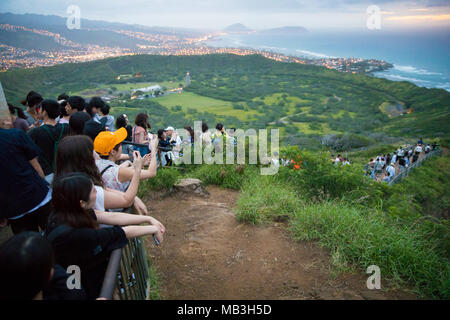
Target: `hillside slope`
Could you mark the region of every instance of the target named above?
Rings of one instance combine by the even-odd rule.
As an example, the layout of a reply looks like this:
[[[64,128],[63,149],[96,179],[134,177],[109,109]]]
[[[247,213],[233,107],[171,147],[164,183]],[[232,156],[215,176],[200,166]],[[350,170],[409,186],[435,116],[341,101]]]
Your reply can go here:
[[[75,92],[107,84],[112,86],[129,82],[156,82],[171,81],[184,83],[184,76],[188,70],[191,75],[191,84],[186,90],[200,96],[231,102],[230,117],[215,117],[211,109],[205,114],[198,110],[178,113],[177,125],[196,119],[208,119],[225,122],[230,125],[243,127],[264,128],[272,122],[290,135],[303,129],[304,133],[352,132],[366,135],[371,132],[380,131],[399,136],[448,136],[450,132],[450,93],[442,89],[425,89],[408,82],[395,82],[363,75],[342,73],[322,67],[272,61],[257,55],[241,56],[226,54],[196,56],[165,56],[143,55],[128,56],[76,64],[66,64],[49,67],[8,71],[0,74],[0,78],[8,100],[16,104],[32,89],[48,97],[54,97],[63,92]],[[148,106],[157,114],[170,113],[172,109],[160,106],[157,99],[150,99],[139,102],[119,100],[110,103],[116,107],[131,108],[133,115]],[[383,111],[386,105],[401,105],[406,114],[393,117]],[[255,115],[247,119],[232,117],[233,109],[250,111]],[[287,124],[276,122],[287,115],[294,115]],[[129,74],[129,79],[119,79],[118,75]]]

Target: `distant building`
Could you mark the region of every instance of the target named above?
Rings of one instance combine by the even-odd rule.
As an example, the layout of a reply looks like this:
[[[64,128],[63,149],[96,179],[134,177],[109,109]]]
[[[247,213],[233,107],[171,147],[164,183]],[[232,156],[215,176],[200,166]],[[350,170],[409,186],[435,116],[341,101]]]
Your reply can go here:
[[[162,89],[162,87],[158,85],[154,85],[152,86],[142,88],[134,89],[133,88],[132,93],[138,92],[136,91],[148,92],[161,91]]]
[[[188,72],[186,73],[185,82],[186,83],[185,85],[187,88],[190,84],[191,79],[190,77],[190,73]]]

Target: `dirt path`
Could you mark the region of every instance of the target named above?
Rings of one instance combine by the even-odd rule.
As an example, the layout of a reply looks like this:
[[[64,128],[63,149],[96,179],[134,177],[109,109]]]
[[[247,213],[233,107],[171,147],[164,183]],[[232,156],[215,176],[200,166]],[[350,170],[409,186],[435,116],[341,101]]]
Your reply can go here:
[[[167,230],[164,242],[159,249],[150,241],[147,242],[148,252],[160,275],[160,294],[163,299],[415,299],[414,295],[404,292],[366,289],[366,280],[368,276],[364,274],[333,277],[329,268],[329,253],[314,243],[293,241],[283,225],[277,224],[270,226],[251,226],[237,222],[232,211],[238,196],[237,192],[209,186],[210,198],[176,195],[160,200],[148,202],[152,215],[164,223]]]

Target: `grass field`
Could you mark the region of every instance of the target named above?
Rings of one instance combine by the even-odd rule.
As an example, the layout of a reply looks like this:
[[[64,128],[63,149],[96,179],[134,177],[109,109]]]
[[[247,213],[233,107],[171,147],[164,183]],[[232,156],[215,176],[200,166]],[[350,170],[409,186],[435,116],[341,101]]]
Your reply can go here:
[[[348,114],[352,119],[355,118],[356,114],[355,112],[349,112],[345,110],[341,110],[337,113],[332,115],[332,116],[334,119],[341,118],[344,114]]]
[[[282,101],[283,101],[283,93],[277,93],[263,97],[258,97],[251,100],[255,101],[260,101],[267,105],[276,105]],[[296,104],[301,103],[307,103],[311,101],[303,99],[293,96],[291,96],[287,95],[286,99],[286,103],[289,107],[289,113],[287,114],[294,114],[295,112],[295,108]]]
[[[320,135],[326,134],[335,133],[339,133],[341,132],[337,131],[330,129],[327,123],[323,123],[319,124],[321,128],[320,130],[313,130],[309,127],[309,123],[303,122],[293,122],[292,124],[298,128],[300,132],[301,132],[305,134],[322,134]]]
[[[171,94],[161,97],[156,98],[156,102],[166,107],[181,106],[184,111],[186,111],[190,108],[197,110],[199,112],[207,112],[219,115],[234,116],[243,121],[250,120],[252,115],[257,114],[257,111],[252,110],[246,111],[233,109],[231,102],[206,97],[189,92],[184,92],[180,94]]]

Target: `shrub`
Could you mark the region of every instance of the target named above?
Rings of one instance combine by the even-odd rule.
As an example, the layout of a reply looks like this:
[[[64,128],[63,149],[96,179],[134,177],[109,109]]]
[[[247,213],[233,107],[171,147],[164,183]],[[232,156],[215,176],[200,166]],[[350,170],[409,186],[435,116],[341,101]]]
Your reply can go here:
[[[233,165],[223,165],[213,164],[211,165],[202,165],[195,168],[190,174],[190,176],[200,179],[206,185],[215,185],[230,189],[239,190],[245,180],[249,179],[250,176],[254,175],[258,172],[258,168],[255,166]]]
[[[327,146],[338,152],[343,151],[348,151],[352,149],[370,145],[374,143],[375,141],[364,136],[350,133],[343,134],[332,134],[322,137],[322,144]]]
[[[374,183],[363,175],[363,168],[358,165],[347,165],[349,166],[336,165],[330,161],[329,156],[327,152],[316,152],[314,153],[294,148],[290,148],[285,151],[283,155],[286,155],[288,159],[292,159],[299,163],[300,169],[295,171],[293,166],[280,168],[279,173],[280,179],[288,181],[293,185],[298,186],[300,192],[304,195],[317,200],[330,197],[333,198],[341,198],[344,196],[353,200],[358,199],[368,194],[368,190]]]
[[[298,195],[295,191],[293,187],[288,184],[277,181],[274,176],[259,176],[255,175],[252,179],[248,180],[241,189],[240,196],[237,205],[237,219],[251,224],[256,224],[266,222],[271,220],[280,221],[287,220],[292,213],[301,205],[298,199]]]
[[[150,190],[154,191],[158,191],[170,189],[173,185],[177,183],[178,180],[181,176],[181,172],[175,169],[163,168],[158,169],[156,177],[149,179],[144,180],[140,182],[139,186],[138,197],[144,197]]]
[[[436,245],[440,243],[434,237],[441,233],[445,234],[448,241],[448,224],[443,226],[432,223],[425,224],[397,224],[375,210],[361,209],[339,201],[327,201],[320,203],[311,203],[297,210],[290,222],[290,226],[293,236],[299,240],[319,240],[319,243],[335,252],[339,252],[339,257],[364,269],[371,265],[379,266],[383,275],[398,283],[405,281],[414,284],[417,292],[422,295],[445,299],[449,299],[450,264],[444,248],[436,251]]]

